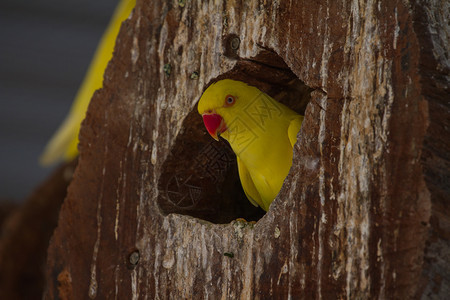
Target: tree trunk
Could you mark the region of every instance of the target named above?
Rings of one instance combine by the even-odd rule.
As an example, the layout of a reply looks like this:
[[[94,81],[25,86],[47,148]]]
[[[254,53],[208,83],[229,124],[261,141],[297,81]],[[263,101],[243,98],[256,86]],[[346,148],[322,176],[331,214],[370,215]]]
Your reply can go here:
[[[49,242],[58,220],[58,213],[66,195],[66,191],[76,164],[76,160],[62,165],[53,172],[46,181],[36,188],[23,204],[13,207],[0,225],[0,299],[28,300],[41,299],[45,284],[45,267]]]
[[[448,1],[342,1],[253,1],[139,1],[132,15],[123,25],[117,41],[114,57],[107,69],[103,88],[94,95],[81,131],[79,163],[60,214],[59,222],[48,251],[46,298],[91,299],[193,299],[382,298],[436,298],[448,296],[450,287],[449,248],[450,231],[449,184],[449,18]],[[306,116],[294,150],[293,166],[279,194],[266,214],[250,206],[240,186],[234,155],[224,142],[217,143],[207,135],[195,105],[209,83],[220,78],[238,79],[252,84]],[[241,217],[256,223],[234,220]]]

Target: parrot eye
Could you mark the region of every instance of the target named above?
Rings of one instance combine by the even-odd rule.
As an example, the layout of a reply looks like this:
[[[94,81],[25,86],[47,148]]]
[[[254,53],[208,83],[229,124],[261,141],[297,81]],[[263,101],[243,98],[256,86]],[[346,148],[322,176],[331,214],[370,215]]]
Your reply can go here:
[[[227,95],[225,98],[225,106],[230,106],[234,104],[235,102],[235,97],[231,95]]]

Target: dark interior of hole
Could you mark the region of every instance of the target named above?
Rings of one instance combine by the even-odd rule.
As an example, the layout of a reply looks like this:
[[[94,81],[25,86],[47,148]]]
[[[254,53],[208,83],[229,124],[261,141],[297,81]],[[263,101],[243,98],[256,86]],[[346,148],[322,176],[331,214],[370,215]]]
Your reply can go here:
[[[227,223],[238,218],[243,218],[249,221],[257,221],[266,213],[260,208],[254,207],[247,199],[243,191],[238,174],[235,155],[226,141],[222,140],[218,142],[211,138],[204,127],[201,116],[197,112],[196,106],[183,121],[183,126],[167,159],[164,163],[158,185],[159,191],[158,204],[163,214],[176,213],[188,215],[215,223]],[[297,78],[277,54],[268,50],[264,50],[250,60],[239,60],[234,69],[229,72],[218,77],[214,81],[228,78],[245,82],[258,88],[299,113],[303,114],[309,101],[312,89],[308,87]]]

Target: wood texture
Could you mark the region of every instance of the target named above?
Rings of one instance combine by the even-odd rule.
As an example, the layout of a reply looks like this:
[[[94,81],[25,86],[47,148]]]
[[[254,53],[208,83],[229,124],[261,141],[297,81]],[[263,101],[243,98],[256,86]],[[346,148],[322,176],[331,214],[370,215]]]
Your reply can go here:
[[[0,299],[42,299],[42,295],[45,285],[45,274],[46,254],[51,236],[56,227],[60,208],[66,195],[66,191],[76,165],[76,161],[62,165],[26,199],[22,205],[15,207],[0,224]]]
[[[434,247],[448,251],[447,227],[430,225],[430,215],[441,225],[448,221],[448,109],[448,57],[434,49],[448,48],[448,41],[432,35],[437,29],[448,35],[447,24],[436,21],[445,2],[426,3],[398,1],[337,2],[333,1],[241,1],[195,2],[138,1],[135,11],[122,27],[117,43],[114,57],[107,70],[103,89],[94,95],[81,131],[79,163],[49,249],[46,298],[83,299],[87,297],[103,299],[193,299],[346,298],[350,299],[379,298],[407,299],[424,295],[439,297],[449,286],[446,266],[437,269],[428,251],[441,258]],[[196,113],[196,103],[209,82],[224,77],[243,80],[253,84],[299,110],[305,110],[305,119],[294,152],[293,166],[269,212],[259,219],[261,213],[242,206],[243,196],[238,183],[233,157],[224,144],[211,143]],[[243,216],[259,222],[230,221]],[[429,44],[431,35],[439,42]],[[441,276],[439,282],[429,280]]]

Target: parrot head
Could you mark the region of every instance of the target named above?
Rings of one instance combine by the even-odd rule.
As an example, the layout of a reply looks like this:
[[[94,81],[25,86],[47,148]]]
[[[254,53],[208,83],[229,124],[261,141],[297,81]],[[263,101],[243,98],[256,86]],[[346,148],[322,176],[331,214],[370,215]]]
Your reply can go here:
[[[228,130],[228,124],[243,111],[247,104],[255,98],[255,94],[257,95],[261,93],[257,88],[250,86],[243,82],[229,79],[224,79],[210,85],[205,91],[201,97],[198,104],[198,111],[202,116],[204,124],[209,134],[218,141],[220,135]]]

